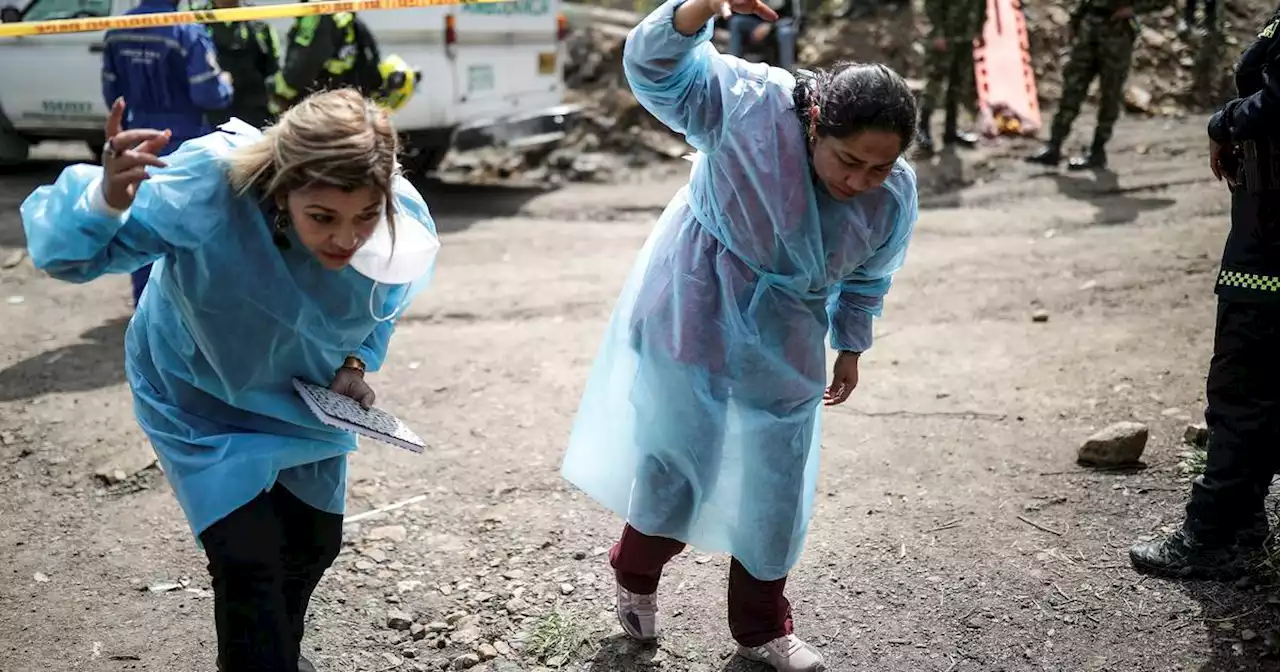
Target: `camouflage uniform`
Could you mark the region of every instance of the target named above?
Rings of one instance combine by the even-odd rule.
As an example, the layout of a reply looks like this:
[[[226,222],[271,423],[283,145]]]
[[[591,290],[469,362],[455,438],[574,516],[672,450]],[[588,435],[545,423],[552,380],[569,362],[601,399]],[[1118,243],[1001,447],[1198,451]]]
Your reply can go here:
[[[971,107],[974,96],[973,81],[973,41],[981,36],[986,20],[987,0],[926,0],[925,8],[932,26],[927,52],[927,83],[921,99],[921,113],[919,125],[920,147],[927,152],[934,149],[930,127],[933,111],[946,85],[944,142],[972,146],[978,140],[974,134],[958,132],[958,110],[962,94],[966,97],[966,107]],[[947,41],[947,48],[943,51],[935,50],[933,44],[939,37]]]
[[[1153,11],[1169,4],[1170,0],[1081,0],[1071,18],[1071,26],[1074,37],[1063,73],[1063,88],[1059,108],[1052,122],[1050,141],[1028,161],[1055,166],[1061,159],[1061,148],[1087,96],[1089,87],[1096,76],[1100,80],[1099,105],[1096,129],[1088,155],[1070,158],[1070,169],[1104,168],[1106,164],[1105,148],[1120,114],[1125,85],[1130,69],[1134,45],[1140,30],[1137,18],[1117,19],[1111,17],[1121,9],[1131,6],[1136,14]]]

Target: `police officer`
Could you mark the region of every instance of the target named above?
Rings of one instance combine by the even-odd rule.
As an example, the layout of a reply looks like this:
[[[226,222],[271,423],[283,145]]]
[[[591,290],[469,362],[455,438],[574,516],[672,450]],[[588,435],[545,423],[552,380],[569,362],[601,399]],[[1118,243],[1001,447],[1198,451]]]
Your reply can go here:
[[[290,29],[287,39],[288,44],[283,70],[273,79],[272,112],[279,113],[316,91],[348,87],[356,88],[367,96],[372,96],[382,84],[382,77],[378,69],[381,60],[376,42],[372,35],[353,12],[342,12],[329,15],[299,17]]]
[[[1063,88],[1060,104],[1052,123],[1050,140],[1042,149],[1027,158],[1029,162],[1046,165],[1057,165],[1062,159],[1061,149],[1084,102],[1090,85],[1095,76],[1100,80],[1099,107],[1096,127],[1091,147],[1087,155],[1070,158],[1068,167],[1073,170],[1102,169],[1108,164],[1105,149],[1121,111],[1124,88],[1131,66],[1133,50],[1139,31],[1136,15],[1163,8],[1170,0],[1080,0],[1071,17],[1071,44],[1069,56],[1063,70]]]
[[[945,119],[943,141],[949,145],[974,146],[979,139],[976,134],[958,131],[958,112],[962,93],[971,98],[975,92],[970,86],[974,70],[973,51],[974,41],[981,38],[986,21],[987,0],[926,0],[925,7],[932,26],[927,62],[927,83],[920,102],[919,147],[927,155],[935,149],[930,126],[934,110],[945,84]]]
[[[205,24],[216,49],[221,67],[230,74],[235,84],[234,97],[229,107],[209,114],[210,121],[215,125],[220,125],[234,116],[255,126],[262,127],[270,123],[272,116],[269,111],[268,81],[280,71],[280,50],[278,34],[272,26],[261,20]],[[213,0],[213,8],[230,8],[242,6],[241,0]]]
[[[1232,200],[1232,224],[1223,253],[1216,289],[1218,304],[1213,356],[1208,370],[1206,419],[1209,429],[1206,469],[1193,483],[1183,526],[1166,539],[1131,547],[1131,562],[1138,571],[1167,576],[1230,580],[1247,570],[1247,557],[1261,548],[1270,531],[1263,503],[1280,462],[1280,357],[1275,353],[1280,340],[1280,102],[1280,80],[1266,74],[1280,70],[1280,13],[1278,9],[1240,60],[1234,77],[1239,97],[1230,101],[1209,121],[1210,167],[1215,176],[1228,182]]]
[[[124,128],[150,128],[171,130],[171,141],[159,152],[162,156],[176,150],[183,141],[208,134],[213,129],[206,121],[205,112],[228,107],[233,97],[232,78],[220,68],[213,45],[204,28],[197,24],[111,29],[106,33],[102,67],[102,92],[108,109],[119,98],[124,98],[127,106]],[[134,15],[177,11],[176,0],[144,0],[136,7],[125,14]],[[149,277],[151,267],[147,266],[132,273],[133,299],[136,306]]]

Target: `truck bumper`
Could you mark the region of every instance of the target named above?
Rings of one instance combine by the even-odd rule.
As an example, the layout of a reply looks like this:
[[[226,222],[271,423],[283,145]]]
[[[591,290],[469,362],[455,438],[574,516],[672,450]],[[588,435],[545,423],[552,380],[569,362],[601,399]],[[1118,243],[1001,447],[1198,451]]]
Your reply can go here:
[[[501,146],[525,149],[555,143],[565,137],[579,117],[583,109],[581,105],[563,104],[527,115],[489,119],[458,126],[453,138],[453,148],[458,151],[467,151],[489,146]]]

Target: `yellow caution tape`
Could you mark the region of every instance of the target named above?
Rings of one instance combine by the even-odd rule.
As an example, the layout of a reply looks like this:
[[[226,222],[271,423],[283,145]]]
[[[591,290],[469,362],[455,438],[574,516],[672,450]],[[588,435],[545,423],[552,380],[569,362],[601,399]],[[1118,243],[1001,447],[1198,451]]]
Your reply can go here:
[[[193,23],[217,23],[353,12],[509,2],[514,0],[327,0],[304,3],[156,13],[81,19],[70,19],[0,24],[0,38],[84,32],[94,32],[112,29],[149,27]]]

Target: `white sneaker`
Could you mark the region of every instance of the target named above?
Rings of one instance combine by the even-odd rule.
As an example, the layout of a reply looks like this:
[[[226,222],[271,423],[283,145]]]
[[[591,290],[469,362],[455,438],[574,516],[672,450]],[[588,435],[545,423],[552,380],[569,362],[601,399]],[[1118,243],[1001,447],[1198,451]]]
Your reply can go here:
[[[657,618],[657,593],[645,595],[630,592],[618,584],[617,589],[617,615],[622,628],[629,637],[641,641],[648,642],[656,640],[658,635]]]
[[[794,635],[786,635],[757,647],[750,647],[739,646],[738,654],[745,659],[770,665],[779,672],[819,672],[825,669],[823,656],[813,647]]]

